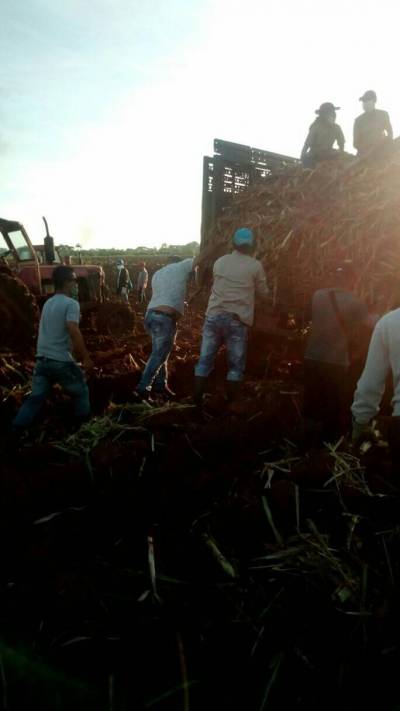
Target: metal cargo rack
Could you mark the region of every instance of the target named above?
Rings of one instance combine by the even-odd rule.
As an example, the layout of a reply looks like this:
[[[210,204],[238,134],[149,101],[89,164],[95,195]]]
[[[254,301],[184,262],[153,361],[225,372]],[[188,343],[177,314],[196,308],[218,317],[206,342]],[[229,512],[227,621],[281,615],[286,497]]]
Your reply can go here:
[[[298,164],[298,160],[292,157],[218,139],[214,139],[214,157],[205,156],[203,160],[202,222],[201,227],[201,247],[205,245],[210,230],[220,216],[224,208],[231,202],[235,195],[264,180],[274,173],[288,165]]]

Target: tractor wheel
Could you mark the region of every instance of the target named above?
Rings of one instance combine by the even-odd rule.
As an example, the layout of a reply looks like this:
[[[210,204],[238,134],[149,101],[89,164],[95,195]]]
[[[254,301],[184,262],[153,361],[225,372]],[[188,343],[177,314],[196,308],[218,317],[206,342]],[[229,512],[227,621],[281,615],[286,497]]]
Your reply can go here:
[[[39,310],[33,295],[26,286],[23,281],[13,275],[11,275],[0,271],[0,317],[1,343],[8,348],[18,350],[25,350],[31,348],[34,344],[35,338],[37,334],[37,329],[39,317]]]
[[[135,323],[135,313],[128,304],[117,302],[105,302],[99,306],[96,318],[96,325],[98,333],[103,334],[117,336],[132,333]]]

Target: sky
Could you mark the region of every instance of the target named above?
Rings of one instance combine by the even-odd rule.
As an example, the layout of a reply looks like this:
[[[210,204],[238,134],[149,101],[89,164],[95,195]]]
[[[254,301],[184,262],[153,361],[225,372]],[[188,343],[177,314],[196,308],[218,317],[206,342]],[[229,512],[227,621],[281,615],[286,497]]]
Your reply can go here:
[[[398,32],[400,13],[395,0],[335,0],[140,0],[0,0],[0,216],[22,222],[35,243],[43,238],[42,214],[46,216],[57,244],[122,248],[182,244],[200,239],[200,223],[203,155],[212,155],[214,137],[298,157],[317,106],[328,100],[341,107],[337,120],[345,132],[347,150],[352,151],[352,125],[361,108],[358,98],[367,89],[377,90],[378,106],[390,112],[395,135],[400,134],[400,93],[394,72],[398,64]]]

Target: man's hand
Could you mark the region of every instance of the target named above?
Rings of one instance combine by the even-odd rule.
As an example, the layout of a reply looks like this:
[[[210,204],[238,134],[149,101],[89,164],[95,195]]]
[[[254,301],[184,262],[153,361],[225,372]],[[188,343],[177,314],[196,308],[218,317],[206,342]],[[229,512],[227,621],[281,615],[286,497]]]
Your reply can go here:
[[[352,429],[352,435],[351,439],[354,446],[361,444],[363,440],[368,439],[372,432],[370,423],[359,423],[353,420]]]
[[[90,356],[88,355],[83,359],[82,366],[87,374],[88,372],[88,374],[92,372],[94,368],[94,364]]]
[[[94,367],[92,361],[86,348],[85,343],[83,337],[79,328],[79,323],[67,321],[66,325],[72,342],[73,351],[76,358],[81,361],[86,370],[90,371]]]

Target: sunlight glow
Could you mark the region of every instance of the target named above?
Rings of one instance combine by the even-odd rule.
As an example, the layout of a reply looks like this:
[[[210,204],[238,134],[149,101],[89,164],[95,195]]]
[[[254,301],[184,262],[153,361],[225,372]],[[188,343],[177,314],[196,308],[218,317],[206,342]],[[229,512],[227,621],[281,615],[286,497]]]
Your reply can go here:
[[[105,112],[95,111],[89,121],[75,123],[62,157],[46,153],[46,135],[41,136],[44,157],[30,159],[26,142],[5,154],[4,191],[0,215],[24,222],[34,241],[43,239],[41,215],[45,213],[57,243],[126,247],[184,243],[199,239],[203,155],[212,153],[214,137],[298,156],[315,110],[322,101],[333,101],[342,107],[337,119],[346,134],[346,149],[352,151],[352,125],[361,108],[358,98],[367,88],[378,92],[378,106],[390,112],[395,135],[399,132],[400,98],[394,76],[397,60],[399,10],[394,2],[357,0],[350,5],[343,0],[332,3],[307,0],[249,0],[245,3],[234,0],[205,1],[195,27],[191,27],[193,43],[177,43],[175,51],[149,63],[147,81],[136,84],[134,70],[130,82],[125,81],[111,102],[104,95]],[[61,109],[58,119],[68,130],[68,120]],[[125,12],[135,13],[134,5],[123,1]],[[77,103],[85,89],[84,83],[77,87]],[[71,70],[73,55],[63,63]],[[104,4],[108,8],[118,13],[112,2]],[[96,74],[96,56],[91,71]]]

